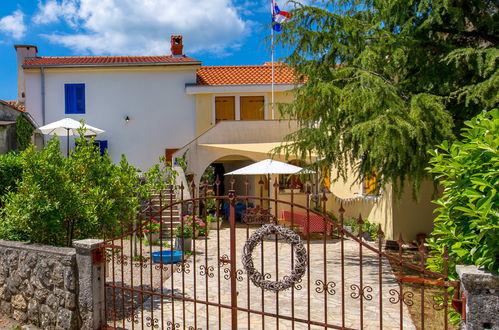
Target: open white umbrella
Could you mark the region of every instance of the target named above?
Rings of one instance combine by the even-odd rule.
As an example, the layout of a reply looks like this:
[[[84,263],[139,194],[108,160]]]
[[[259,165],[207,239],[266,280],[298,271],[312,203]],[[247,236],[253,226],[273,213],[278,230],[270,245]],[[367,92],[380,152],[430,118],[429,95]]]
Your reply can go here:
[[[303,168],[293,165],[270,159],[266,159],[261,161],[247,166],[231,172],[224,174],[227,175],[259,175],[282,174],[295,174],[300,172],[304,170]],[[306,171],[306,173],[311,173],[310,171]]]
[[[50,135],[67,136],[67,154],[69,157],[69,136],[79,135],[78,129],[82,127],[82,123],[70,118],[64,118],[64,119],[48,124],[39,128],[39,131],[43,134]],[[100,134],[105,131],[89,125],[83,125],[84,132],[84,136],[91,136]]]

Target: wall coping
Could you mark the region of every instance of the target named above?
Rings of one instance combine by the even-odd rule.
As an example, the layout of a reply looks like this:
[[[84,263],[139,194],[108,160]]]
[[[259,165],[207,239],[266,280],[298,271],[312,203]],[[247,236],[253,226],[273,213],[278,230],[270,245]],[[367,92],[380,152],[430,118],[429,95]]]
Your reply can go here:
[[[456,270],[462,283],[465,288],[472,287],[479,287],[482,289],[499,289],[499,274],[495,272],[489,271],[474,265],[457,265]]]
[[[76,249],[69,247],[64,247],[50,246],[33,243],[12,241],[0,240],[0,247],[11,248],[16,249],[20,249],[42,253],[46,253],[64,256],[71,257],[76,255]]]

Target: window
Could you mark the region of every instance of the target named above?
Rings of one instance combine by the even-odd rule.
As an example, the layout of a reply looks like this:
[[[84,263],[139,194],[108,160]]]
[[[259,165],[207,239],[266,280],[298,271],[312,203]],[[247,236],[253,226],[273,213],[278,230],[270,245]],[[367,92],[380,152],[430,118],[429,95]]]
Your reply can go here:
[[[363,195],[374,195],[378,194],[378,187],[376,179],[376,176],[368,176],[370,177],[365,177],[362,182],[362,191]]]
[[[85,114],[85,84],[65,84],[65,114]]]
[[[101,156],[104,156],[105,152],[108,148],[108,141],[106,140],[95,140],[95,142],[94,144],[99,147],[100,152]]]
[[[215,97],[215,122],[218,123],[219,121],[226,120],[235,120],[235,97],[233,96],[229,96],[227,97]]]
[[[264,96],[240,96],[240,120],[264,120]]]

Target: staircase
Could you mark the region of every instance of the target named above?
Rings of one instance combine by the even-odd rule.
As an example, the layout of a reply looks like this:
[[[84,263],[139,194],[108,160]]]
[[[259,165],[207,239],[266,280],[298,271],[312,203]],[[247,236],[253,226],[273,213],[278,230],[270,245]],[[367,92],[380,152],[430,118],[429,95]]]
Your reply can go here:
[[[179,195],[176,189],[172,185],[169,188],[161,191],[155,191],[151,193],[151,197],[146,202],[145,207],[142,212],[145,219],[149,219],[162,220],[163,223],[162,228],[162,234],[163,238],[170,237],[171,228],[175,229],[181,222],[180,215],[181,217],[181,204],[178,204],[171,207],[166,207],[172,202],[176,202],[179,200],[177,196]],[[162,207],[163,212],[160,211]]]

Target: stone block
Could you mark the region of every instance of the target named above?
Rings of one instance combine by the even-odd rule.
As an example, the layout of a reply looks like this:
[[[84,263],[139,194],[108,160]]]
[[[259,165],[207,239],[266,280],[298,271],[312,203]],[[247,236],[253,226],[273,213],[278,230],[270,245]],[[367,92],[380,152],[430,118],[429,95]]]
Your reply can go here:
[[[50,308],[46,305],[41,305],[40,310],[40,324],[41,328],[46,329],[52,327],[54,327],[55,315]]]
[[[481,269],[475,266],[460,266],[455,267],[460,278],[462,290],[466,298],[466,322],[462,329],[499,329],[499,274]]]
[[[76,280],[74,272],[72,268],[68,267],[64,269],[64,287],[66,290],[75,291],[76,289]]]
[[[57,314],[57,321],[56,328],[59,329],[74,329],[76,328],[76,324],[75,313],[67,309],[60,309],[58,313]]]
[[[64,285],[64,269],[61,265],[57,265],[53,268],[52,275],[52,281],[53,285],[59,288],[62,288]]]
[[[76,303],[77,299],[75,294],[74,293],[66,292],[65,295],[65,307],[70,310],[74,310],[76,307]]]
[[[19,322],[23,323],[27,321],[27,314],[26,312],[15,309],[13,312],[12,317],[15,320]]]
[[[50,293],[47,289],[36,289],[34,293],[34,298],[40,302],[40,303],[44,303],[45,302],[47,298]]]
[[[27,311],[28,315],[28,319],[31,323],[38,324],[39,324],[40,320],[39,319],[39,314],[40,304],[35,300],[33,299],[29,301]]]
[[[10,302],[4,301],[0,301],[0,310],[2,314],[7,315],[11,315],[12,311],[12,307]]]
[[[50,293],[47,298],[45,302],[45,304],[51,308],[52,310],[56,310],[60,303],[61,298],[56,297],[53,293]],[[62,299],[63,301],[63,298]]]
[[[27,307],[27,303],[22,294],[16,294],[12,299],[12,307],[17,310],[26,311]]]

